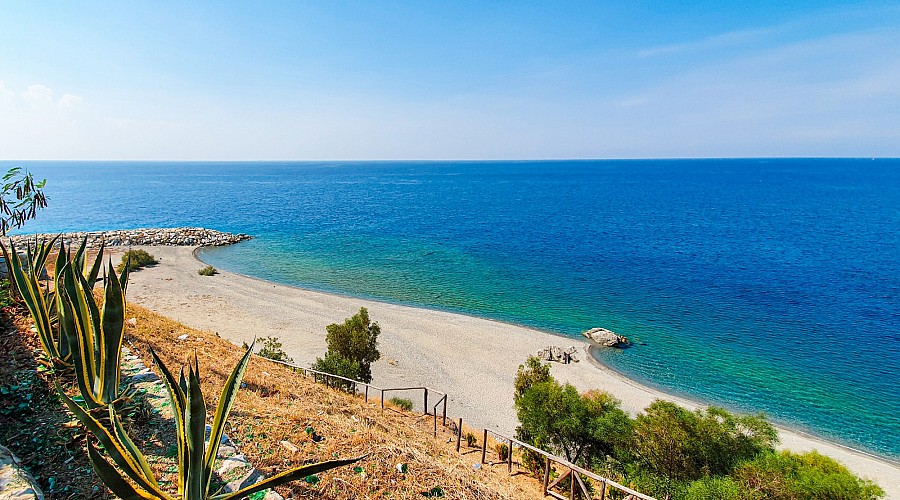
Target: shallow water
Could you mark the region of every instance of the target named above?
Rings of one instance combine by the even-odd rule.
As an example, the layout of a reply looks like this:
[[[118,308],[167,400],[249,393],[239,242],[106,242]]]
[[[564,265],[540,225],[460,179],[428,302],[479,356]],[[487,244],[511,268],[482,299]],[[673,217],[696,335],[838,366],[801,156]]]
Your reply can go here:
[[[594,325],[610,328],[635,340],[635,348],[604,354],[601,361],[642,382],[690,397],[747,411],[763,411],[779,421],[890,456],[900,457],[900,225],[900,161],[896,160],[717,160],[536,162],[96,163],[26,162],[22,164],[47,180],[51,206],[26,228],[32,232],[190,225],[254,234],[254,241],[203,252],[202,258],[216,267],[297,286],[493,318],[575,336]]]

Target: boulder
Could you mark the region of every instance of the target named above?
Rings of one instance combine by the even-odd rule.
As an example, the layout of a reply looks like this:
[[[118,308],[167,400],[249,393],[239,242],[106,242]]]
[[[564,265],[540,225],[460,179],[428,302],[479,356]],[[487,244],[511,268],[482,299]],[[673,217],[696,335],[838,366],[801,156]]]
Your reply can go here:
[[[628,338],[618,335],[613,331],[603,328],[594,328],[584,332],[583,335],[599,345],[607,347],[621,347],[629,344]]]

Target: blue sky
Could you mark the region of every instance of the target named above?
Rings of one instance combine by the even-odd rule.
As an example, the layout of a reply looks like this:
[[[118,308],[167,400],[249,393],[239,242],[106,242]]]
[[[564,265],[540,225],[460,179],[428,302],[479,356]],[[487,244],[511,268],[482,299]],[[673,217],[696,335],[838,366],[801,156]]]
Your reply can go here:
[[[900,5],[895,2],[594,2],[319,2],[0,2],[0,159],[490,159],[798,156],[900,156]]]

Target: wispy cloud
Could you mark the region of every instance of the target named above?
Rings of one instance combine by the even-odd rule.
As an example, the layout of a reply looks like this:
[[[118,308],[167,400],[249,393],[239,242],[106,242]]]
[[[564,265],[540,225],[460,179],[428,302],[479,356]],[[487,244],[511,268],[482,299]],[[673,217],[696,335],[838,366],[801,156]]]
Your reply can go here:
[[[701,39],[687,42],[663,45],[652,47],[638,51],[637,56],[641,58],[646,58],[688,52],[697,52],[742,45],[762,40],[784,29],[772,27],[748,30],[733,31],[706,37]]]

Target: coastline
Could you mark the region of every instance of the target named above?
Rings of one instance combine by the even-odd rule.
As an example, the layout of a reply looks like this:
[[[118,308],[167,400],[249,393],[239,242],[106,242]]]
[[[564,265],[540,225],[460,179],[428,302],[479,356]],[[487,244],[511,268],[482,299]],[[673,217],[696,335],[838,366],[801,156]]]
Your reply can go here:
[[[579,363],[567,365],[552,363],[552,373],[559,381],[573,383],[579,390],[602,389],[622,400],[622,409],[634,415],[656,399],[667,399],[692,409],[703,405],[638,383],[594,360],[587,350],[588,342],[503,322],[437,310],[411,307],[297,288],[224,271],[213,277],[198,276],[196,271],[205,264],[196,257],[197,247],[143,246],[160,259],[160,265],[132,274],[128,300],[196,328],[214,331],[234,343],[249,342],[254,337],[276,336],[283,342],[285,351],[299,364],[306,365],[325,352],[324,327],[354,314],[361,307],[368,308],[373,319],[383,327],[380,343],[383,358],[373,365],[374,382],[382,386],[427,385],[448,393],[448,414],[461,417],[472,427],[487,427],[507,434],[513,432],[517,421],[512,403],[512,386],[517,366],[529,355],[548,345],[577,346]],[[873,455],[778,425],[782,448],[800,452],[815,449],[836,459],[858,475],[875,480],[887,493],[886,498],[900,498],[900,465]],[[125,249],[109,248],[114,253]]]

